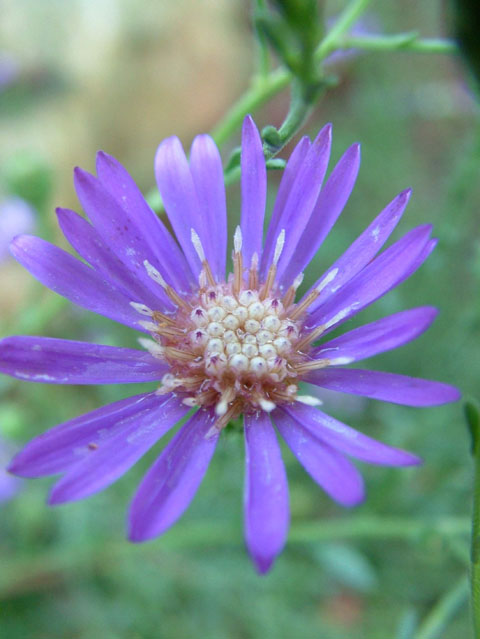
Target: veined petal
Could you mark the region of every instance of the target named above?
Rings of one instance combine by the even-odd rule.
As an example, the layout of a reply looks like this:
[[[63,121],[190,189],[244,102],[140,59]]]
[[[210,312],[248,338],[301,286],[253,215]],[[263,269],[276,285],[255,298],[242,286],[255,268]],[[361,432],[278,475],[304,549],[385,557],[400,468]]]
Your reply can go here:
[[[338,260],[319,279],[312,288],[318,286],[321,282],[328,281],[327,285],[323,288],[321,294],[310,307],[310,313],[327,301],[330,296],[351,280],[365,267],[369,264],[387,240],[400,220],[408,203],[412,191],[408,189],[400,193],[373,221]]]
[[[262,254],[263,229],[266,201],[267,185],[267,173],[261,137],[255,124],[250,116],[246,116],[243,123],[242,134],[241,165],[241,228],[243,240],[242,252],[246,266],[249,267],[254,253],[260,258]]]
[[[99,442],[96,448],[88,447],[88,453],[76,464],[54,485],[49,498],[49,504],[57,504],[80,499],[100,491],[115,481],[128,470],[171,428],[188,412],[189,408],[183,404],[174,395],[156,396],[156,402],[149,407],[145,407],[134,415],[117,423],[107,437]]]
[[[276,409],[272,415],[274,421],[282,436],[293,453],[305,469],[330,497],[344,506],[355,506],[364,499],[364,485],[361,475],[354,465],[341,454],[328,444],[321,441],[283,411]]]
[[[177,137],[170,137],[163,141],[158,148],[155,158],[155,171],[158,187],[164,203],[165,209],[178,241],[195,276],[199,273],[201,266],[200,261],[191,240],[191,233],[192,227],[203,242],[205,236],[209,231],[204,222],[200,213],[200,205],[189,165],[180,141]]]
[[[268,415],[263,411],[253,415],[246,415],[244,419],[246,448],[245,467],[244,515],[245,519],[245,537],[248,550],[261,574],[266,573],[270,568],[275,558],[282,550],[287,536],[289,519],[288,483],[279,445]]]
[[[218,441],[218,433],[212,435],[209,432],[215,419],[213,413],[201,409],[195,413],[170,442],[161,455],[145,476],[132,502],[129,514],[129,540],[137,542],[146,540],[161,534],[177,521],[191,502],[204,476]]]
[[[117,201],[126,212],[148,246],[148,254],[147,258],[164,276],[166,281],[179,290],[188,291],[191,284],[195,282],[184,256],[172,236],[159,218],[149,206],[135,182],[126,170],[116,159],[101,150],[97,155],[97,161],[96,166],[99,179],[103,185]]]
[[[23,235],[15,238],[10,245],[11,251],[15,258],[37,279],[43,284],[55,292],[65,297],[77,305],[110,318],[144,332],[138,321],[142,319],[138,312],[133,309],[128,298],[101,277],[92,269],[61,249],[39,238],[33,236]]]
[[[433,406],[455,401],[461,397],[460,392],[454,387],[443,383],[384,372],[355,369],[324,368],[307,374],[305,380],[321,387],[340,392],[363,396],[384,401],[411,406]]]
[[[143,231],[137,227],[136,223],[111,194],[105,189],[100,181],[92,175],[82,169],[76,168],[74,172],[74,183],[78,198],[85,212],[102,238],[107,243],[111,250],[145,287],[156,293],[161,286],[151,279],[145,267],[145,260],[151,263],[166,278],[167,273],[162,264],[158,262],[151,251]]]
[[[413,229],[386,250],[325,302],[312,313],[307,321],[310,326],[323,325],[330,330],[342,323],[379,298],[400,283],[413,272],[411,266],[418,263],[418,259],[424,250],[431,232],[431,225],[423,225]]]
[[[144,286],[142,281],[112,252],[109,244],[104,241],[92,225],[74,211],[67,209],[58,208],[56,212],[60,226],[65,237],[80,256],[88,262],[97,272],[101,277],[110,282],[132,301],[140,300],[152,309],[161,310],[168,310],[173,308],[171,303],[161,286],[157,286],[155,292]]]
[[[268,229],[266,234],[264,250],[262,255],[260,272],[262,277],[265,277],[274,255],[275,246],[278,236],[282,229],[280,226],[280,220],[283,216],[283,212],[287,203],[292,190],[296,182],[300,168],[311,147],[311,143],[308,137],[305,136],[299,141],[287,162],[281,180]]]
[[[14,458],[8,470],[13,473],[25,477],[36,477],[60,473],[79,463],[82,459],[100,446],[102,442],[122,428],[123,424],[134,423],[138,414],[152,410],[163,402],[155,393],[147,393],[127,398],[100,408],[58,425],[30,441]]]
[[[277,276],[280,281],[284,270],[288,265],[296,249],[305,227],[310,219],[319,194],[329,161],[331,145],[331,125],[327,124],[320,132],[312,144],[302,164],[278,223],[279,232],[285,228],[285,239],[277,270]]]
[[[372,464],[392,466],[407,466],[420,464],[422,460],[418,457],[406,451],[388,446],[357,431],[317,409],[297,402],[292,405],[286,405],[278,409],[294,420],[315,437],[331,446],[342,453]]]
[[[310,354],[316,359],[329,359],[334,366],[337,362],[344,364],[364,359],[386,351],[394,349],[416,338],[429,328],[438,312],[434,307],[425,306],[403,311],[357,328],[317,347]]]
[[[144,351],[53,338],[29,336],[13,336],[0,340],[0,372],[21,379],[35,382],[61,384],[95,384],[134,383],[159,380],[168,369],[168,365]]]
[[[201,210],[201,214],[203,222],[201,228],[195,229],[201,239],[205,254],[215,276],[221,281],[225,278],[227,243],[227,217],[225,189],[222,162],[217,146],[211,137],[207,135],[199,135],[194,140],[191,148],[190,159],[190,168]]]
[[[310,218],[297,245],[302,250],[297,250],[292,254],[279,279],[281,285],[285,288],[292,282],[297,275],[305,269],[325,239],[341,213],[351,193],[356,180],[360,164],[360,144],[354,144],[344,154],[333,170],[325,185],[321,190]]]

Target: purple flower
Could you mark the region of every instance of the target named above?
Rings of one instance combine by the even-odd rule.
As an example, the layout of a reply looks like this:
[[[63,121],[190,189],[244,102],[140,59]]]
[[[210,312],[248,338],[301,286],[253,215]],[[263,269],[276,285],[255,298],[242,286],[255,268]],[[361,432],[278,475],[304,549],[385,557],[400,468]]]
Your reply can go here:
[[[0,437],[0,504],[13,498],[19,491],[23,480],[13,476],[7,472],[7,465],[15,449],[13,445],[2,437]]]
[[[42,283],[81,306],[148,334],[139,340],[145,351],[40,337],[9,337],[0,342],[0,371],[23,380],[60,384],[99,384],[160,381],[156,391],[127,398],[69,421],[36,438],[15,458],[9,470],[26,478],[63,473],[50,494],[51,505],[87,497],[113,483],[188,412],[195,409],[144,477],[129,510],[129,538],[138,542],[160,535],[178,519],[190,503],[208,467],[223,427],[243,413],[246,454],[245,485],[245,532],[247,547],[260,573],[266,572],[284,545],[289,522],[287,479],[273,423],[305,469],[333,499],[348,507],[359,503],[364,497],[363,479],[349,457],[376,464],[406,466],[420,463],[416,456],[373,440],[318,410],[318,400],[299,391],[302,379],[323,388],[411,406],[432,406],[459,399],[458,390],[445,384],[381,372],[344,368],[349,364],[409,342],[428,328],[437,312],[429,306],[399,312],[330,340],[327,334],[410,276],[426,259],[435,245],[429,224],[416,227],[377,256],[402,215],[411,192],[399,194],[298,302],[294,302],[303,271],[340,215],[354,184],[360,163],[359,145],[349,147],[322,188],[330,152],[331,125],[324,127],[312,143],[306,136],[298,143],[285,168],[266,238],[262,241],[266,198],[266,171],[260,136],[250,116],[245,119],[242,135],[241,223],[234,233],[233,272],[225,279],[227,244],[227,218],[222,166],[219,152],[209,135],[195,138],[188,161],[177,137],[161,143],[155,159],[156,179],[178,244],[146,203],[132,179],[118,162],[101,151],[97,157],[97,178],[76,168],[74,185],[90,223],[69,209],[57,210],[63,234],[88,265],[42,239],[22,235],[12,243],[12,254]]]
[[[11,197],[0,202],[0,263],[6,259],[9,254],[9,245],[12,239],[18,234],[32,231],[35,225],[35,211],[26,201],[18,197]]]

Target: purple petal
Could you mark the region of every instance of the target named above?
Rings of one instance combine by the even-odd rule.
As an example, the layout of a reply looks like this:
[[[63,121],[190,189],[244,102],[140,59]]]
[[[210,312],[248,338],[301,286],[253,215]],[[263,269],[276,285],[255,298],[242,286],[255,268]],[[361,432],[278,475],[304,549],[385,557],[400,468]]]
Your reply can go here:
[[[311,143],[308,137],[303,137],[297,145],[288,160],[283,173],[266,236],[265,240],[265,244],[262,256],[260,274],[264,278],[273,258],[276,240],[281,230],[279,223],[291,192],[296,182],[300,168],[311,147]]]
[[[286,540],[289,522],[289,507],[287,478],[277,439],[267,413],[261,412],[254,415],[245,415],[245,440],[246,444],[244,501],[245,519],[245,535],[247,547],[260,573],[264,574],[269,570],[275,558],[282,550]]]
[[[93,451],[107,438],[122,428],[122,424],[135,420],[138,414],[154,409],[163,401],[154,393],[148,393],[127,398],[105,406],[56,426],[32,440],[16,456],[9,467],[9,471],[17,475],[28,477],[36,477],[54,474],[65,471],[76,464]]]
[[[97,154],[97,174],[105,189],[107,189],[129,216],[131,222],[148,246],[148,254],[147,258],[164,276],[165,280],[178,290],[187,291],[195,281],[183,255],[177,244],[162,222],[149,206],[132,178],[123,166],[115,158],[102,151]]]
[[[321,441],[288,415],[277,408],[272,415],[275,423],[284,439],[294,454],[305,469],[330,497],[344,506],[355,506],[364,499],[364,486],[362,477],[354,465],[327,443]]]
[[[36,211],[32,208],[28,202],[18,197],[14,196],[0,201],[0,263],[10,256],[9,249],[10,243],[15,236],[26,233],[32,232],[36,224]],[[0,55],[0,89],[1,87],[1,53]]]
[[[337,360],[343,360],[338,362],[344,364],[374,356],[379,353],[394,349],[414,339],[427,330],[439,312],[433,307],[426,306],[400,312],[381,319],[355,329],[324,344],[314,349],[310,354],[316,359],[328,358],[334,366]]]
[[[412,273],[411,266],[417,262],[424,249],[431,231],[431,225],[424,225],[413,229],[386,250],[311,314],[307,321],[310,326],[323,325],[330,330],[342,323],[379,298],[403,281],[406,277]]]
[[[339,392],[352,394],[409,406],[430,406],[439,405],[455,401],[460,398],[460,392],[455,387],[442,383],[390,373],[369,370],[326,368],[309,373],[304,380],[322,387]]]
[[[219,433],[209,434],[215,419],[213,414],[204,410],[198,410],[175,436],[145,476],[132,502],[129,515],[129,540],[134,541],[143,541],[159,535],[169,528],[184,512],[193,498],[204,476],[215,449]]]
[[[298,403],[291,405],[285,405],[277,410],[282,411],[314,436],[344,454],[351,456],[367,463],[391,466],[408,466],[423,463],[420,458],[406,451],[388,446],[369,437],[355,430],[315,408]]]
[[[99,234],[108,245],[111,250],[141,283],[155,294],[159,295],[158,290],[161,286],[148,275],[144,262],[148,260],[166,278],[167,274],[161,263],[158,262],[151,251],[143,232],[128,214],[102,185],[98,179],[77,167],[74,172],[74,181],[77,194],[84,210]],[[169,306],[173,308],[170,301]]]
[[[293,281],[298,274],[304,270],[320,247],[341,213],[353,189],[360,165],[360,144],[354,144],[344,154],[333,170],[326,183],[320,192],[312,214],[298,243],[301,250],[295,251],[285,268],[279,283],[285,288]]]
[[[281,280],[283,272],[287,268],[305,228],[311,216],[320,191],[321,185],[325,175],[330,155],[332,126],[328,123],[319,133],[310,148],[302,164],[278,223],[278,231],[285,229],[285,239],[277,270],[277,279]]]
[[[171,428],[190,410],[173,395],[156,397],[156,403],[115,424],[115,428],[109,432],[108,437],[100,441],[96,448],[90,447],[87,452],[54,486],[50,494],[49,504],[58,504],[84,498],[103,489],[115,481],[128,470]]]
[[[61,384],[105,384],[134,383],[159,380],[168,369],[168,365],[144,351],[53,338],[29,336],[13,336],[0,340],[0,371],[16,378],[35,382]]]
[[[139,320],[144,319],[132,307],[129,299],[102,278],[92,269],[61,249],[37,237],[25,235],[16,237],[11,244],[11,251],[15,258],[37,279],[44,285],[78,305],[92,311],[139,330],[144,331],[138,324]]]
[[[410,198],[411,190],[405,190],[398,195],[373,221],[367,228],[353,243],[347,250],[322,276],[316,283],[313,288],[326,279],[332,273],[336,274],[323,289],[320,295],[310,308],[311,313],[322,304],[335,292],[347,283],[365,267],[369,264],[390,236],[401,218]]]
[[[110,282],[132,301],[140,300],[152,309],[165,310],[173,308],[171,302],[166,296],[162,287],[157,286],[155,291],[145,287],[142,282],[112,251],[108,243],[103,241],[92,225],[74,211],[58,208],[56,212],[60,226],[64,235],[71,245],[83,259],[90,263],[101,277]]]
[[[158,187],[164,203],[166,211],[179,243],[195,276],[199,273],[201,267],[199,258],[191,241],[191,232],[192,228],[196,231],[203,243],[205,237],[209,231],[204,222],[201,215],[199,202],[188,162],[179,139],[175,136],[164,140],[160,145],[156,153],[155,162],[155,171]]]
[[[263,228],[266,202],[267,184],[267,178],[266,167],[261,137],[253,120],[250,116],[246,116],[243,123],[242,134],[241,167],[241,227],[243,242],[242,251],[245,264],[249,268],[254,252],[260,260],[262,252]]]
[[[222,282],[225,277],[227,242],[227,221],[226,200],[222,162],[217,146],[211,137],[207,135],[199,135],[194,140],[191,148],[190,159],[190,168],[201,210],[201,215],[203,222],[201,228],[195,229],[201,238],[206,257],[215,276]]]

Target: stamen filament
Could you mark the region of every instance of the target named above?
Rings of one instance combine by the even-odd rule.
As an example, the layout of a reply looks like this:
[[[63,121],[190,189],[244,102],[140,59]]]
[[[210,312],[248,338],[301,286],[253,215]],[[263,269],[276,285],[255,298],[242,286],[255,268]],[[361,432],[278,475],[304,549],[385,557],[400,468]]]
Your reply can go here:
[[[232,288],[235,295],[238,296],[242,288],[243,280],[243,257],[241,252],[242,242],[242,237],[241,230],[239,226],[237,226],[234,236],[234,243],[233,266],[234,271],[233,286]]]
[[[258,254],[254,253],[251,260],[251,264],[249,272],[249,290],[256,290],[258,287],[258,260],[259,262]]]
[[[320,325],[308,334],[306,334],[298,343],[297,341],[296,347],[297,351],[301,351],[307,346],[320,337],[326,329],[325,325]]]

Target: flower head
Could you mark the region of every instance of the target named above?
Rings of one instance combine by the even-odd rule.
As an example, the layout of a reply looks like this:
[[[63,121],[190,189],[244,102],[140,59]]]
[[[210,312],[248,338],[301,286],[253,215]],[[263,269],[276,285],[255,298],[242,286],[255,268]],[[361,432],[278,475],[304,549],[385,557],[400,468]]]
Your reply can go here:
[[[420,462],[414,455],[374,441],[318,410],[319,399],[302,393],[298,384],[302,379],[320,387],[412,406],[436,405],[458,399],[458,390],[448,385],[386,373],[344,368],[347,364],[402,345],[427,329],[437,313],[431,306],[406,310],[330,339],[326,335],[411,275],[435,247],[430,225],[418,226],[377,256],[399,220],[411,195],[406,191],[397,196],[302,298],[296,295],[306,267],[339,216],[351,192],[359,167],[359,145],[349,147],[322,188],[330,151],[331,126],[324,127],[315,140],[301,139],[286,166],[264,242],[263,233],[266,193],[266,171],[260,136],[250,116],[243,125],[241,162],[242,220],[233,237],[233,271],[225,278],[227,246],[226,204],[221,159],[212,138],[203,134],[194,140],[188,162],[178,138],[165,139],[157,151],[155,166],[158,185],[177,243],[146,203],[131,177],[114,159],[102,152],[97,155],[97,178],[77,168],[75,182],[78,197],[91,223],[66,208],[57,210],[63,234],[88,265],[41,239],[21,235],[12,244],[13,255],[40,281],[77,304],[148,334],[139,340],[145,351],[39,337],[10,337],[0,342],[0,371],[24,380],[62,384],[90,384],[160,381],[157,390],[120,401],[60,425],[33,440],[12,462],[11,471],[27,477],[64,473],[51,492],[50,504],[84,498],[115,481],[188,412],[195,409],[145,476],[132,503],[129,516],[129,539],[140,541],[162,534],[187,508],[206,471],[221,432],[230,420],[243,415],[246,448],[245,531],[247,546],[259,571],[266,572],[285,543],[289,517],[287,480],[273,423],[302,465],[332,498],[348,507],[363,500],[363,481],[348,456],[377,464],[407,466]]]

